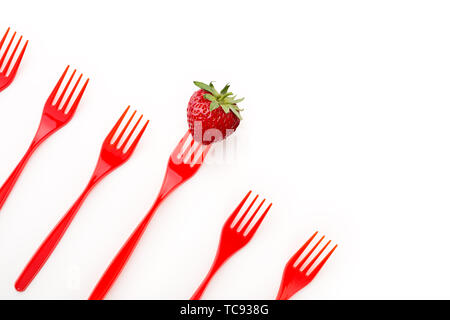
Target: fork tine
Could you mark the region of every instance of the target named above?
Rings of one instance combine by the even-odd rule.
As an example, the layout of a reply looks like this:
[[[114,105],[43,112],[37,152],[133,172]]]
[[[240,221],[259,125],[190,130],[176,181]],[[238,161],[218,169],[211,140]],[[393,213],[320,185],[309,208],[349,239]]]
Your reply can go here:
[[[195,149],[191,154],[190,161],[191,164],[195,164],[193,163],[195,158],[195,157],[197,154],[199,150],[202,146],[201,142],[200,144],[199,142],[198,145]]]
[[[16,35],[16,32],[14,32],[14,33],[8,44],[2,57],[0,60],[0,69],[1,67],[2,66],[5,59],[10,48]]]
[[[233,222],[237,216],[240,211],[252,192],[251,190],[250,190],[243,199],[231,215],[225,224],[226,225],[231,228],[231,226]]]
[[[11,70],[10,75],[10,76],[14,77],[18,69],[20,64],[23,57],[28,44],[28,40],[27,40],[24,45],[14,65]]]
[[[0,41],[0,51],[3,45],[10,30],[9,26],[3,37]]]
[[[180,157],[180,161],[183,162],[186,156],[192,149],[194,144],[195,144],[195,140],[193,138],[190,143],[184,151],[182,155]]]
[[[235,225],[236,228],[239,229],[239,225],[240,226],[247,215],[251,208],[253,206],[257,199],[258,199],[259,195],[256,195],[256,196],[244,213],[240,218],[236,224]]]
[[[136,113],[136,109],[132,114],[128,121],[127,122],[119,135],[116,139],[114,143],[115,146],[118,147],[119,143],[126,131],[134,117]]]
[[[73,95],[75,92],[82,78],[83,74],[81,74],[78,78],[70,93],[65,102],[63,108],[62,106],[61,110],[66,111],[71,100]]]
[[[53,101],[62,83],[62,82],[66,75],[68,70],[69,70],[70,65],[68,65],[64,71],[62,75],[55,86],[47,101],[47,103],[53,105]]]
[[[321,250],[315,256],[310,262],[304,269],[305,272],[307,272],[311,267],[314,263],[320,256],[325,250],[331,242],[331,240],[329,240]]]
[[[13,50],[13,51],[10,56],[7,63],[4,68],[4,74],[7,75],[7,73],[12,62],[19,46],[21,42],[23,37],[21,35],[18,41]]]
[[[84,93],[86,88],[88,84],[90,79],[88,78],[85,82],[77,97],[74,101],[69,111],[68,110],[68,114],[74,114]],[[73,92],[72,92],[71,97],[73,93]],[[76,89],[72,90],[74,91]],[[65,106],[64,110],[66,108]],[[78,81],[77,84],[78,86]],[[70,100],[69,98],[68,101]],[[81,80],[81,77],[80,78]]]
[[[131,155],[134,151],[141,138],[145,131],[149,123],[149,120],[147,120],[145,124],[130,146],[126,153],[128,154],[126,155]]]
[[[320,270],[327,261],[332,254],[334,252],[338,245],[335,245],[333,248],[324,258],[316,267],[314,270],[312,270],[308,277],[312,278],[311,279],[315,277]]]
[[[318,231],[316,231],[305,243],[291,258],[288,263],[289,264],[293,267],[295,263],[299,258],[304,251],[309,245],[318,233]]]
[[[122,149],[123,151],[126,147],[129,141],[134,133],[136,129],[143,117],[143,115],[141,115],[136,123],[125,140],[122,145]],[[136,110],[133,115],[134,116],[135,112],[136,114]]]
[[[196,162],[192,164],[194,164],[201,165],[204,161],[204,160],[210,149],[212,145],[213,144],[206,145],[206,146],[200,143],[196,150],[194,151],[193,155],[197,153],[200,148],[204,148],[203,149],[200,156],[198,158]]]
[[[202,154],[200,158],[199,159],[200,163],[204,163],[203,162],[211,147],[211,144],[207,145],[205,149],[202,152]]]
[[[198,144],[194,151],[190,154],[190,158],[188,162],[186,162],[192,166],[193,166],[197,164],[201,164],[202,159],[199,158],[202,158],[202,155],[198,156],[198,161],[193,161],[197,158],[198,152],[203,146],[203,144],[202,143],[198,143]],[[183,160],[185,159],[181,158],[183,162]],[[195,145],[195,141],[193,141],[194,143]],[[188,148],[191,149],[193,148]],[[203,155],[203,150],[202,153]],[[192,144],[191,146],[193,146]]]
[[[246,236],[249,237],[253,237],[253,236],[256,232],[262,223],[272,206],[272,203],[271,203],[264,212],[253,227],[249,230]]]
[[[260,209],[266,200],[267,199],[263,199],[263,200],[257,208],[250,218],[246,223],[241,229],[241,230],[245,232]]]
[[[55,105],[56,106],[59,108],[60,105],[71,82],[76,72],[76,68],[72,73],[72,74],[69,79],[64,88],[58,100]]]
[[[130,108],[130,106],[129,105],[116,123],[115,125],[108,135],[106,139],[111,144],[112,144],[112,140],[117,131],[126,115]]]
[[[180,153],[181,152],[183,147],[190,135],[190,132],[189,129],[180,141],[177,146],[174,150],[172,154],[173,157],[176,158],[177,158]]]
[[[323,240],[325,236],[322,236],[320,239],[308,253],[301,261],[298,265],[299,270],[300,269],[306,261],[316,249],[322,241]]]

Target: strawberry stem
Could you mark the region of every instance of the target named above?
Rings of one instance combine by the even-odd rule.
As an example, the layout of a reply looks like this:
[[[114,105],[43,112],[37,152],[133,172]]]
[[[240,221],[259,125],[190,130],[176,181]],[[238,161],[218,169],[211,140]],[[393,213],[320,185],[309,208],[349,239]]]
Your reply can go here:
[[[212,81],[209,85],[198,81],[194,81],[194,84],[198,87],[210,93],[211,94],[204,94],[204,98],[211,101],[210,107],[210,111],[214,110],[220,106],[225,113],[229,113],[230,109],[241,121],[242,117],[240,113],[243,109],[240,109],[236,104],[242,102],[245,98],[236,99],[236,97],[233,93],[228,91],[230,84],[226,84],[224,88],[219,92],[215,88]]]

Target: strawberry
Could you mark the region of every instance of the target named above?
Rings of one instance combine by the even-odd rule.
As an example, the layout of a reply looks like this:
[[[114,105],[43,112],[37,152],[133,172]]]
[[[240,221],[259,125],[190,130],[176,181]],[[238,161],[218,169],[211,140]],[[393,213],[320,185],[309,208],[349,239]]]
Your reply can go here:
[[[230,85],[228,84],[218,93],[212,83],[208,85],[201,82],[194,81],[194,84],[201,89],[192,95],[188,104],[187,115],[189,129],[194,139],[199,142],[206,145],[223,140],[234,132],[239,125],[242,118],[240,112],[243,110],[238,108],[237,104],[245,99],[244,98],[236,99],[235,95],[228,91]]]

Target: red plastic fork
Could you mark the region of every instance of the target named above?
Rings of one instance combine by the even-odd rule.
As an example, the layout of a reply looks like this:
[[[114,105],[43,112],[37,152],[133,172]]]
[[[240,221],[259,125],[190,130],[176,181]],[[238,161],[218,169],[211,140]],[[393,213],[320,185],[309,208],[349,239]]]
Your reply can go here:
[[[24,291],[43,266],[54,250],[86,198],[97,183],[114,170],[126,162],[131,156],[143,134],[148,124],[148,120],[138,134],[130,144],[130,140],[143,116],[142,114],[129,133],[126,139],[122,143],[122,139],[136,113],[134,112],[116,139],[113,140],[130,107],[128,107],[118,121],[104,141],[96,168],[87,186],[81,195],[71,208],[55,227],[34,255],[16,282],[15,287],[18,291]]]
[[[255,218],[258,212],[264,203],[265,199],[261,202],[255,211],[250,217],[244,225],[244,222],[249,215],[249,211],[256,201],[259,195],[256,196],[244,213],[236,223],[233,223],[252,192],[250,190],[226,222],[222,230],[221,238],[218,250],[214,262],[208,274],[190,300],[200,300],[206,288],[213,277],[223,264],[232,256],[246,245],[251,240],[254,235],[272,206],[271,203],[258,219]],[[255,221],[256,221],[252,227],[251,224]]]
[[[84,84],[78,95],[71,106],[69,105],[73,95],[82,78],[82,73],[79,77],[70,93],[67,97],[66,102],[62,104],[63,99],[76,72],[76,70],[74,70],[62,92],[58,100],[55,104],[53,102],[70,66],[68,66],[59,80],[46,102],[39,127],[33,140],[29,148],[20,162],[0,189],[0,210],[2,208],[30,157],[39,146],[43,142],[54,133],[66,125],[72,118],[82,97],[89,80],[88,78]]]
[[[211,145],[205,146],[198,144],[196,147],[193,138],[184,151],[182,149],[190,137],[189,130],[175,148],[170,157],[162,186],[158,195],[151,209],[125,243],[107,269],[91,294],[88,300],[99,300],[103,299],[117,278],[136,247],[146,228],[157,209],[160,205],[172,191],[192,177],[198,171],[202,164],[205,157],[209,150]]]
[[[288,300],[300,290],[302,289],[311,282],[337,247],[336,244],[331,251],[313,268],[312,267],[319,257],[320,257],[331,242],[331,240],[327,242],[325,246],[312,258],[308,265],[305,266],[306,261],[317,248],[324,238],[324,235],[303,258],[297,265],[296,263],[302,254],[312,241],[318,232],[316,232],[297,252],[288,262],[285,268],[279,291],[276,300]]]
[[[0,91],[4,90],[11,84],[14,79],[29,41],[26,41],[21,51],[17,57],[15,64],[10,68],[17,51],[22,40],[22,36],[20,37],[11,54],[8,60],[5,65],[6,58],[16,36],[16,32],[15,31],[9,42],[4,52],[2,57],[0,59]],[[11,28],[8,28],[3,37],[0,41],[0,51],[4,43]]]

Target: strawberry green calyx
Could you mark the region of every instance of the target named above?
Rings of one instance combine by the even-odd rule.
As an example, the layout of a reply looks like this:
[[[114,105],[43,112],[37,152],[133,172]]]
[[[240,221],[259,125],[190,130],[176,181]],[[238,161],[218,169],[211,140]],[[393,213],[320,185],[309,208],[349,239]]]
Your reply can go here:
[[[240,113],[244,109],[239,109],[237,104],[241,102],[245,99],[243,98],[236,99],[236,95],[228,91],[230,86],[228,83],[219,93],[215,88],[212,82],[208,85],[202,82],[194,81],[194,84],[198,87],[210,93],[204,94],[204,98],[211,102],[210,107],[210,112],[220,107],[222,108],[225,113],[233,112],[241,121],[242,117]]]

